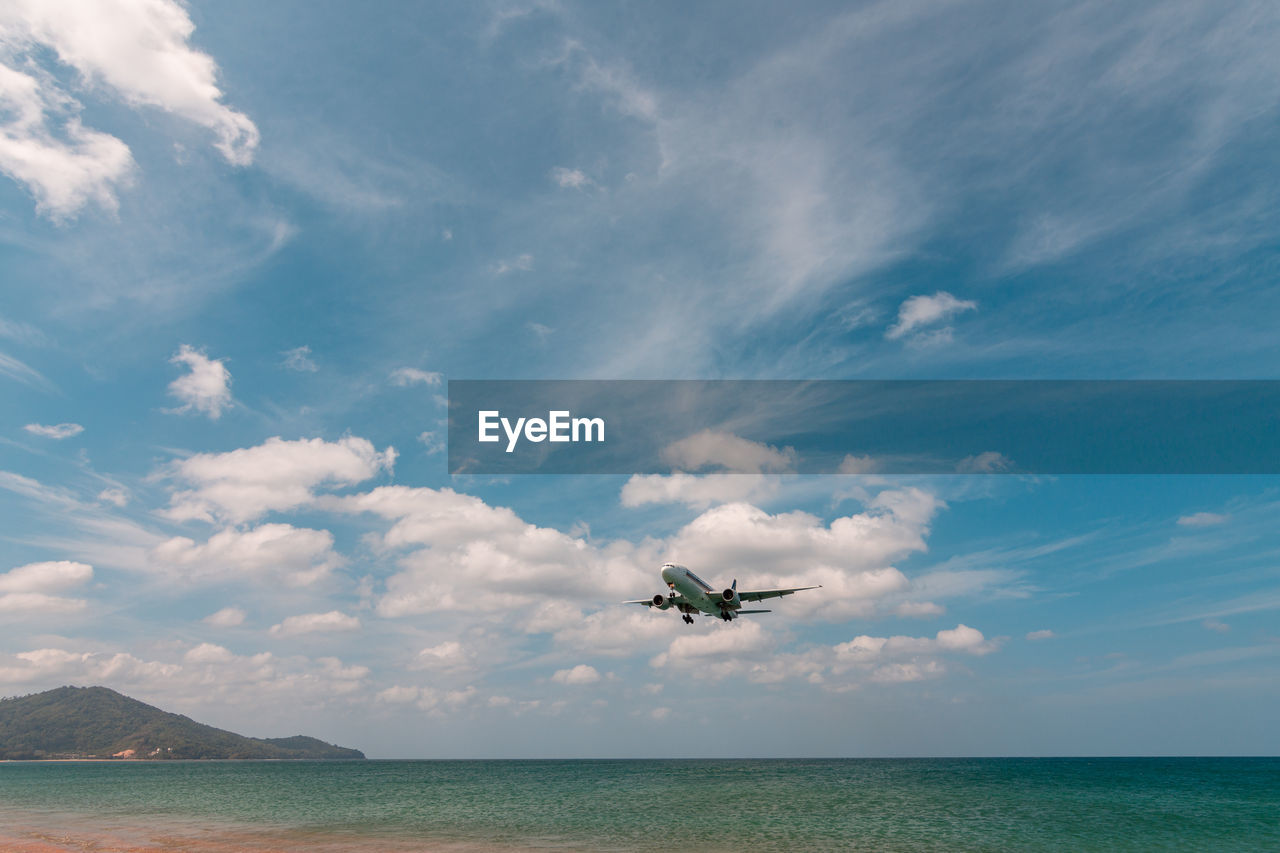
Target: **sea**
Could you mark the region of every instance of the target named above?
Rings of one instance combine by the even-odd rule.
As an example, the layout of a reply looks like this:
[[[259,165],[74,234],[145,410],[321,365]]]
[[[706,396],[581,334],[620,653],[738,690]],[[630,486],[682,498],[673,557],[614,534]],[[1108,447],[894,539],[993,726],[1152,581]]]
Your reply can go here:
[[[1280,851],[1280,758],[986,758],[978,759],[633,760],[0,762],[0,822],[13,833],[99,849],[163,849],[122,844],[119,837],[175,839],[173,848],[201,849],[199,839],[242,839],[225,849],[650,851],[655,850],[814,851]],[[111,843],[88,841],[97,829],[113,834]]]

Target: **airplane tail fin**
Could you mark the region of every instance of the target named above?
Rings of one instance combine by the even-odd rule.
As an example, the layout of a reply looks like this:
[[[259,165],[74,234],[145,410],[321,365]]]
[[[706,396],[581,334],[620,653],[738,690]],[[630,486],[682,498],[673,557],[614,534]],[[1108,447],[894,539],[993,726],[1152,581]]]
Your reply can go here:
[[[736,592],[736,577],[731,584],[731,589],[735,590]]]

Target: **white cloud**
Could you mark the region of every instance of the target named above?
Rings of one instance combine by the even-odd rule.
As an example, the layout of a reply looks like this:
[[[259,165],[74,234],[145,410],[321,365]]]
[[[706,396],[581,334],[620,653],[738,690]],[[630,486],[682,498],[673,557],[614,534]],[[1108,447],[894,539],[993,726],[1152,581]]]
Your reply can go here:
[[[633,475],[623,486],[620,496],[622,506],[631,507],[659,503],[681,503],[691,507],[704,508],[715,504],[739,501],[756,501],[777,491],[777,479],[761,475],[743,474],[718,474],[698,475],[676,472],[670,475]]]
[[[1180,517],[1177,521],[1178,526],[1197,527],[1213,526],[1222,524],[1229,520],[1229,515],[1206,512],[1200,512]]]
[[[322,579],[343,560],[333,549],[333,536],[329,531],[294,527],[287,524],[272,523],[245,530],[229,528],[217,532],[201,545],[187,537],[174,537],[153,548],[150,555],[153,565],[165,571],[192,581],[218,581],[250,576],[261,580],[282,581],[292,586],[306,586]]]
[[[431,431],[423,431],[417,437],[418,442],[424,446],[428,455],[434,455],[442,452],[447,449],[447,443],[439,434]]]
[[[836,473],[844,475],[862,475],[876,473],[881,466],[877,460],[870,456],[857,456],[853,454],[847,454],[841,461],[837,469]]]
[[[281,365],[287,369],[299,372],[318,372],[318,367],[311,357],[311,349],[308,345],[305,345],[281,352],[282,358]]]
[[[122,488],[108,488],[99,493],[97,498],[100,502],[112,504],[117,507],[123,507],[128,504],[130,497],[129,492]]]
[[[994,650],[994,645],[985,641],[983,634],[976,629],[960,624],[955,629],[942,630],[937,633],[936,640],[939,648],[945,650],[956,650],[979,655],[986,654]]]
[[[232,402],[230,387],[231,376],[223,361],[210,359],[204,353],[184,344],[169,361],[174,364],[184,364],[191,372],[179,377],[169,384],[169,393],[179,399],[183,405],[174,411],[179,414],[194,410],[203,413],[216,420]]]
[[[82,599],[68,598],[53,594],[87,583],[93,576],[92,567],[83,563],[68,561],[55,561],[28,564],[20,566],[0,575],[0,612],[14,616],[36,616],[51,614],[80,612],[87,608],[87,602]]]
[[[726,584],[736,576],[740,589],[822,585],[822,590],[799,594],[784,601],[788,612],[830,619],[870,616],[878,600],[908,590],[909,581],[891,562],[913,552],[926,550],[925,538],[930,520],[942,503],[924,490],[911,488],[884,490],[869,502],[866,512],[836,518],[828,525],[806,512],[769,513],[748,504],[736,503],[712,508],[689,523],[665,544],[668,557],[691,567],[708,580]]]
[[[92,200],[108,210],[115,210],[117,190],[128,185],[135,165],[127,146],[114,136],[84,127],[79,118],[81,105],[40,65],[47,51],[77,72],[89,91],[116,96],[132,107],[155,107],[212,130],[216,148],[234,165],[251,163],[259,136],[252,120],[222,103],[214,61],[188,44],[195,27],[185,9],[173,0],[15,0],[0,9],[0,106],[9,118],[0,127],[0,169],[29,188],[41,210],[58,219],[73,215]]]
[[[443,670],[458,670],[467,667],[470,663],[470,656],[460,642],[454,641],[445,641],[434,646],[422,649],[418,654],[416,660],[416,665],[424,669]]]
[[[0,592],[11,593],[21,593],[34,592],[43,593],[59,591],[84,584],[93,578],[93,568],[85,563],[66,561],[53,561],[34,563],[20,566],[0,575]]]
[[[377,692],[376,697],[377,701],[388,704],[406,704],[417,700],[421,691],[415,686],[402,686],[396,685]]]
[[[976,310],[978,303],[968,300],[961,300],[944,291],[939,291],[932,296],[918,295],[910,297],[900,305],[897,322],[886,331],[885,337],[889,339],[898,339],[945,321],[964,311]]]
[[[410,367],[402,367],[393,371],[390,375],[391,383],[399,387],[405,387],[417,384],[422,384],[430,386],[439,386],[442,381],[442,374]]]
[[[221,664],[233,661],[235,657],[233,653],[224,647],[206,642],[189,649],[184,656],[184,661],[188,663],[204,664],[213,663]]]
[[[498,275],[504,275],[513,272],[526,272],[533,269],[534,256],[532,254],[524,253],[513,259],[503,260],[496,263],[493,267],[493,272]]]
[[[396,454],[392,446],[379,453],[368,440],[347,435],[336,442],[327,442],[320,438],[289,441],[274,436],[260,445],[218,454],[197,454],[174,463],[172,473],[175,479],[191,484],[194,488],[175,492],[165,516],[175,520],[200,519],[212,521],[215,517],[238,524],[272,511],[290,510],[309,504],[314,498],[314,490],[323,485],[348,486],[367,480],[380,472],[393,470]]]
[[[83,432],[84,426],[74,423],[65,423],[54,425],[45,425],[33,423],[23,427],[27,432],[44,437],[56,440],[60,440],[73,437]]]
[[[597,670],[589,665],[580,664],[568,669],[558,670],[552,675],[551,680],[556,683],[564,685],[582,685],[591,684],[599,681],[601,677]]]
[[[342,632],[358,630],[360,626],[359,619],[336,610],[323,613],[314,613],[297,615],[288,617],[278,624],[272,626],[268,632],[273,635],[290,636],[321,632]]]
[[[958,462],[956,468],[957,473],[966,474],[991,474],[1009,471],[1013,466],[1013,461],[999,452],[991,451],[986,451],[975,455],[966,457]]]
[[[580,189],[594,184],[593,180],[580,170],[563,167],[556,167],[551,170],[551,178],[562,188]]]
[[[721,468],[728,472],[755,474],[770,472],[784,472],[793,469],[797,458],[796,452],[791,448],[778,449],[766,444],[745,439],[728,432],[707,429],[674,442],[663,448],[661,455],[664,462],[685,471],[696,471],[703,468]]]
[[[1054,631],[1047,629],[1042,629],[1029,632],[1026,635],[1026,639],[1030,641],[1036,641],[1054,638],[1056,636]]]
[[[202,621],[206,624],[216,627],[236,627],[244,624],[247,613],[239,607],[230,606],[219,610],[205,617]]]
[[[673,613],[657,614],[633,604],[628,610],[621,613],[611,607],[583,616],[578,612],[550,614],[547,624],[530,626],[553,632],[556,646],[568,650],[590,649],[594,656],[624,657],[643,653],[648,649],[656,650],[669,642],[673,626],[678,624]]]
[[[761,655],[776,643],[776,639],[766,633],[759,622],[743,618],[726,625],[717,625],[715,630],[703,633],[682,635],[671,641],[667,650],[651,659],[651,666],[658,668],[670,666],[707,672],[711,678],[722,677],[731,674],[733,663],[742,658]]]
[[[167,707],[207,708],[218,702],[252,709],[256,720],[265,709],[281,705],[296,707],[300,702],[316,708],[340,696],[359,697],[370,672],[366,667],[345,665],[333,656],[311,659],[301,656],[280,657],[268,652],[239,656],[216,644],[199,643],[182,653],[175,651],[166,653],[167,660],[146,660],[126,652],[42,648],[11,655],[0,654],[0,684],[38,686],[71,683],[104,684]]]
[[[17,617],[26,616],[36,617],[50,614],[82,612],[87,608],[87,602],[82,599],[75,599],[34,592],[16,592],[0,594],[0,612]]]
[[[659,561],[652,551],[639,558],[636,547],[623,542],[597,547],[559,531],[527,524],[508,508],[490,506],[480,499],[450,490],[383,486],[364,494],[319,499],[318,506],[338,511],[371,513],[392,522],[379,539],[379,546],[389,549],[412,549],[399,560],[401,571],[389,578],[377,607],[380,615],[394,617],[446,610],[508,612],[530,622],[538,619],[536,605],[559,597],[565,587],[586,585],[601,595],[624,598],[648,578]]]
[[[52,85],[48,74],[25,74],[0,60],[0,112],[8,117],[0,126],[0,171],[27,187],[34,197],[39,211],[58,221],[71,217],[92,200],[110,212],[117,208],[116,192],[131,183],[135,164],[127,146],[115,137],[83,127],[78,116],[79,104]],[[0,18],[0,39],[12,28]],[[60,122],[60,129],[50,127],[55,122]]]
[[[945,612],[945,608],[935,603],[926,601],[917,602],[909,601],[897,605],[892,611],[897,615],[910,618],[926,618],[941,615]]]

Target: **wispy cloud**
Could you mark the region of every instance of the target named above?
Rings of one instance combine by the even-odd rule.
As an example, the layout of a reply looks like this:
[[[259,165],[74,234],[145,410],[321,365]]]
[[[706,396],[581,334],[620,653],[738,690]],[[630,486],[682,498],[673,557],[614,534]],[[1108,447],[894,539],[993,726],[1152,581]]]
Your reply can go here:
[[[430,386],[440,386],[443,379],[442,373],[409,367],[400,367],[391,372],[390,377],[392,384],[401,387],[406,387],[419,384]]]
[[[299,372],[318,372],[318,366],[311,356],[311,346],[304,345],[281,352],[283,368]]]
[[[78,435],[84,431],[83,425],[73,423],[63,423],[55,425],[47,425],[32,423],[24,426],[24,430],[32,434],[55,440],[61,440]]]

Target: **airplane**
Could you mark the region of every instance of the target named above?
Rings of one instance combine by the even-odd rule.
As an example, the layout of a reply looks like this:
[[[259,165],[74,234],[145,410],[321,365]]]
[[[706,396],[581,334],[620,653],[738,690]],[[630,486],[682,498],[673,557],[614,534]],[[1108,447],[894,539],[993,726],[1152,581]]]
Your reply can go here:
[[[730,587],[718,593],[708,584],[684,566],[667,562],[661,569],[661,577],[671,591],[668,595],[656,594],[651,598],[627,601],[623,604],[640,604],[661,610],[674,608],[683,614],[683,620],[690,625],[694,622],[692,614],[696,612],[717,616],[727,623],[740,615],[772,612],[764,609],[742,610],[742,602],[754,602],[764,599],[785,596],[799,591],[820,588],[820,585],[797,588],[744,591],[737,591],[735,579]]]

